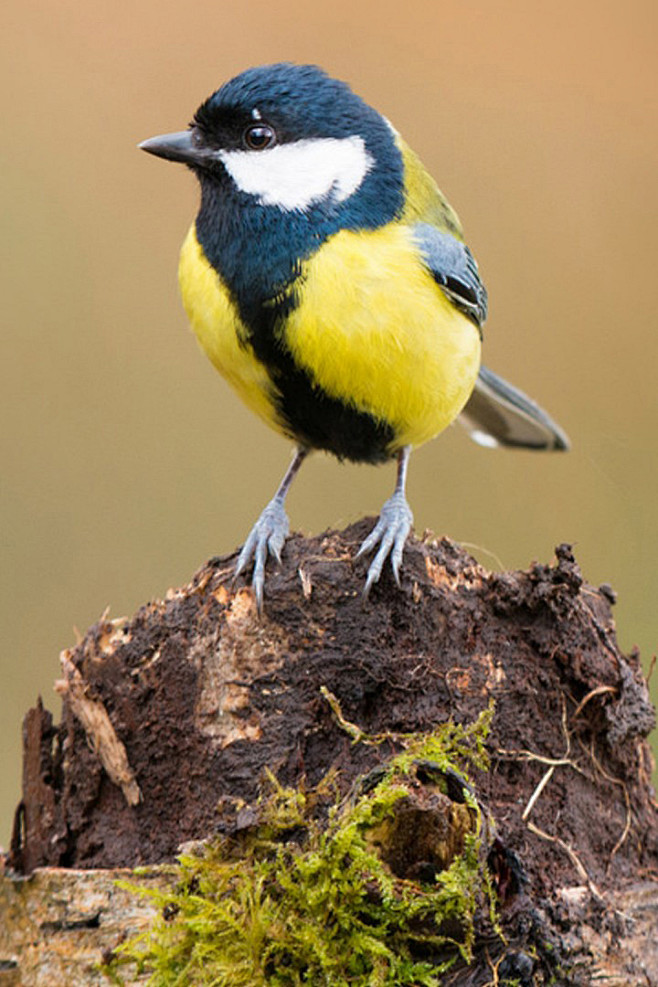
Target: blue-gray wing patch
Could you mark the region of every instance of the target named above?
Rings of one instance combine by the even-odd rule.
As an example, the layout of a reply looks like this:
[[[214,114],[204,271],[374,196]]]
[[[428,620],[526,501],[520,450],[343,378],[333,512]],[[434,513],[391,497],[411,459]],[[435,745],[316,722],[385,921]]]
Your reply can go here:
[[[424,260],[438,284],[451,301],[481,329],[487,314],[487,292],[480,278],[476,261],[467,246],[450,234],[440,231],[435,227],[426,223],[416,223],[413,228],[414,239],[418,245]]]

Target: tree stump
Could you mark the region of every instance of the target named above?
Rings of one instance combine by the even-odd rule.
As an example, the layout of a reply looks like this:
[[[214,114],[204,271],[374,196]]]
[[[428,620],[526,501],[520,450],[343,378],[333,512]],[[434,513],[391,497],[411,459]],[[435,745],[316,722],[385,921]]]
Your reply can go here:
[[[144,606],[131,619],[102,617],[78,645],[62,654],[62,721],[57,726],[40,702],[25,718],[23,796],[0,890],[0,985],[47,986],[109,983],[101,969],[69,962],[76,949],[99,961],[156,912],[150,901],[130,905],[127,891],[111,893],[113,875],[146,865],[144,880],[163,887],[181,844],[252,826],[267,771],[286,787],[317,786],[331,769],[341,797],[403,747],[405,735],[421,735],[447,722],[470,725],[493,703],[493,717],[487,741],[489,767],[470,772],[470,789],[487,821],[488,865],[499,908],[500,932],[477,939],[471,962],[458,962],[441,984],[569,984],[658,985],[658,810],[651,784],[651,756],[645,739],[655,722],[637,652],[622,655],[615,639],[612,589],[585,583],[568,545],[558,547],[553,565],[533,564],[527,571],[490,573],[448,538],[408,541],[400,589],[387,571],[365,604],[361,596],[365,565],[354,553],[373,522],[366,521],[309,540],[294,534],[286,544],[282,566],[268,573],[264,613],[259,615],[249,586],[231,582],[235,556],[211,559],[186,585]],[[439,793],[418,770],[381,847],[388,868],[408,881],[422,881],[428,858],[440,870],[438,846],[453,860],[463,842],[455,828],[464,824],[459,785],[448,778]]]

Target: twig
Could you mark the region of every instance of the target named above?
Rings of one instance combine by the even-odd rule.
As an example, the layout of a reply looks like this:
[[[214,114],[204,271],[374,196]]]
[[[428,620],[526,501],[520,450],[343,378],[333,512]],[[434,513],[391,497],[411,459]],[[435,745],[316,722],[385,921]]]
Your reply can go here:
[[[585,706],[590,700],[598,695],[609,693],[615,694],[618,690],[612,686],[600,685],[591,690],[580,702],[573,713],[573,718],[577,717],[582,711]]]
[[[620,779],[614,777],[607,772],[599,762],[594,753],[593,746],[594,740],[592,739],[590,750],[587,752],[596,770],[603,777],[611,783],[621,787],[624,795],[626,810],[626,814],[625,825],[619,838],[612,850],[609,857],[608,866],[609,868],[613,858],[619,850],[627,838],[631,828],[632,822],[632,811],[629,793],[626,784]]]
[[[86,684],[81,674],[69,657],[69,651],[64,651],[61,655],[61,662],[64,678],[55,682],[55,690],[67,700],[73,714],[80,722],[85,732],[90,747],[98,757],[105,771],[113,783],[120,787],[129,806],[136,806],[142,799],[141,791],[129,763],[126,748],[117,736],[106,709],[102,702],[88,697]]]
[[[534,761],[555,767],[564,766],[570,766],[581,773],[582,771],[574,762],[567,758],[549,758],[524,749],[520,750],[511,750],[496,748],[496,754],[514,759],[523,760]]]
[[[486,959],[491,971],[493,979],[487,982],[483,987],[499,987],[500,983],[498,973],[498,969],[505,955],[504,952],[494,963],[491,959],[488,949],[485,949],[486,955]]]
[[[612,863],[612,860],[627,838],[631,828],[632,820],[632,812],[629,794],[626,785],[622,783],[623,787],[623,792],[626,805],[626,822],[622,833],[617,842],[611,851],[608,866]]]
[[[460,542],[461,546],[470,550],[475,550],[483,553],[493,559],[496,564],[501,571],[506,568],[500,557],[493,551],[476,543],[464,542]]]
[[[563,758],[549,758],[527,750],[513,751],[498,748],[497,753],[504,756],[509,756],[530,761],[534,761],[548,765],[548,769],[544,774],[535,788],[527,803],[521,818],[526,821],[539,797],[552,777],[556,767],[565,766],[570,766],[579,773],[584,774],[582,770],[569,756],[571,749],[571,735],[568,730],[567,711],[565,696],[561,693],[562,701],[562,727],[566,745],[566,749]]]
[[[582,880],[585,881],[590,891],[598,900],[603,901],[603,896],[587,872],[577,854],[572,847],[559,837],[547,833],[536,826],[533,822],[529,821],[527,824],[529,830],[541,838],[557,845],[566,852],[573,864]]]
[[[301,565],[298,569],[298,574],[301,582],[303,595],[306,601],[311,598],[312,590],[312,581],[310,573],[303,567]]]
[[[352,739],[353,743],[377,743],[357,725],[347,720],[344,716],[339,702],[337,698],[326,686],[322,685],[320,691],[323,697],[328,703],[335,718],[338,724]]]
[[[522,816],[523,821],[526,821],[535,803],[555,771],[555,764],[549,767],[536,787],[526,806]]]

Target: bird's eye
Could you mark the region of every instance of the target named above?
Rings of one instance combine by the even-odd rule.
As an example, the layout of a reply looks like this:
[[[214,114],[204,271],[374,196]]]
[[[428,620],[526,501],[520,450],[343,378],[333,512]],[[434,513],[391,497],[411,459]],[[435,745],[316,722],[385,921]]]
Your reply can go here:
[[[243,140],[246,147],[251,150],[258,151],[274,146],[277,140],[275,131],[272,127],[264,123],[257,123],[247,127],[243,136]]]

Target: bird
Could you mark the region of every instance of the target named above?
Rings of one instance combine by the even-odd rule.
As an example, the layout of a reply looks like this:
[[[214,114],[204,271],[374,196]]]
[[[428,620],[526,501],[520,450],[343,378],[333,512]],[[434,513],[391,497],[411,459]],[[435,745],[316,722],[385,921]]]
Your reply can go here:
[[[314,65],[283,62],[249,68],[223,84],[200,105],[187,129],[146,139],[138,146],[149,154],[190,167],[200,184],[200,205],[180,252],[179,281],[184,309],[203,351],[244,402],[269,425],[295,442],[294,454],[277,490],[256,521],[238,556],[234,576],[249,572],[259,612],[263,606],[266,567],[270,556],[279,564],[290,526],[284,503],[292,482],[309,453],[318,449],[345,461],[374,464],[397,460],[396,486],[356,556],[372,556],[365,580],[364,597],[379,580],[387,559],[398,586],[404,547],[414,520],[405,492],[410,452],[459,419],[480,445],[564,451],[570,444],[563,430],[528,396],[481,364],[482,329],[487,315],[487,294],[474,257],[465,242],[459,218],[424,166],[391,123],[343,82]]]

